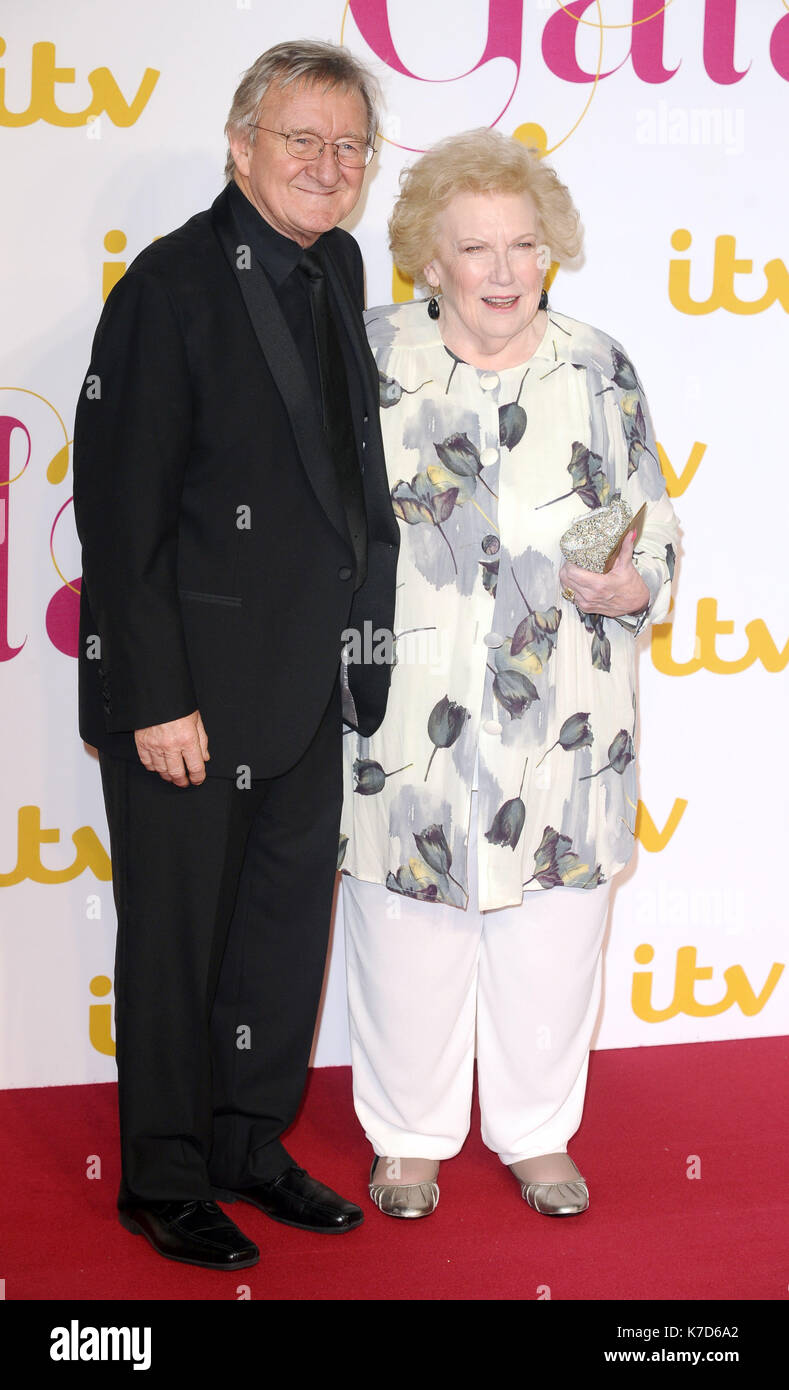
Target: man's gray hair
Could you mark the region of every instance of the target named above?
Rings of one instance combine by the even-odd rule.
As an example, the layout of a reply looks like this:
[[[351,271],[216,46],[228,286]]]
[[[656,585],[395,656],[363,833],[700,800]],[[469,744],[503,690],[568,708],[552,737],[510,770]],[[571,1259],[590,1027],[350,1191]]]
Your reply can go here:
[[[329,88],[336,87],[359,92],[367,112],[367,141],[373,147],[379,123],[380,87],[374,75],[345,48],[321,41],[304,40],[280,43],[269,49],[245,72],[235,93],[225,128],[225,134],[248,127],[255,117],[269,86],[273,83],[283,87],[302,80]],[[235,163],[229,145],[225,168],[226,181],[231,182],[235,171]],[[258,132],[253,126],[249,131],[250,143],[254,143]]]

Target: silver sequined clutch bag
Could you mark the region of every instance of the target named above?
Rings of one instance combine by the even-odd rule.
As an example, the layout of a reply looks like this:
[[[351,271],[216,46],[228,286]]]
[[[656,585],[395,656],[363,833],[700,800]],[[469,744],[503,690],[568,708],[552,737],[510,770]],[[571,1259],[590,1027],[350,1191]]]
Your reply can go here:
[[[620,496],[608,505],[576,520],[560,538],[560,548],[565,558],[580,567],[598,573],[607,573],[614,564],[625,536],[635,526],[637,532],[636,541],[640,535],[646,508],[645,503],[634,518],[631,508]]]

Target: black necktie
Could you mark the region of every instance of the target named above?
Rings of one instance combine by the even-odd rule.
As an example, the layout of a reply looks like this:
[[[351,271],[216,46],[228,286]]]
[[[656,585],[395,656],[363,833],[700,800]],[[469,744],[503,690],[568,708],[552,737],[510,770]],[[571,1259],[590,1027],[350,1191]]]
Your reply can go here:
[[[321,383],[323,425],[342,497],[355,559],[355,588],[360,587],[366,577],[367,559],[366,516],[363,491],[352,421],[347,379],[341,345],[330,307],[324,270],[318,257],[313,250],[304,250],[299,264],[309,279],[310,299]]]

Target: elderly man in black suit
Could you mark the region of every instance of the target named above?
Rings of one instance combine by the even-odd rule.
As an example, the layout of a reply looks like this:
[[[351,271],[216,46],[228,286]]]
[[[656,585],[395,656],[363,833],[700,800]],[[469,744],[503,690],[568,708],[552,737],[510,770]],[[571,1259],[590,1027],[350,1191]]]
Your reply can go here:
[[[121,1223],[167,1257],[220,1270],[254,1265],[260,1252],[215,1202],[245,1200],[279,1221],[312,1231],[350,1231],[363,1213],[300,1168],[281,1143],[303,1092],[326,955],[338,842],[342,716],[365,734],[377,728],[385,709],[390,669],[380,635],[391,628],[398,535],[389,500],[378,421],[377,375],[364,336],[362,259],[354,239],[336,226],[358,202],[377,127],[374,79],[346,50],[322,43],[296,42],[271,48],[244,74],[228,118],[228,185],[210,208],[141,252],[106,301],[77,411],[75,434],[75,512],[83,550],[79,731],[99,752],[111,843],[118,922],[115,989],[122,1179],[118,1203]],[[351,645],[374,656],[366,665],[340,662],[349,630],[378,638]]]

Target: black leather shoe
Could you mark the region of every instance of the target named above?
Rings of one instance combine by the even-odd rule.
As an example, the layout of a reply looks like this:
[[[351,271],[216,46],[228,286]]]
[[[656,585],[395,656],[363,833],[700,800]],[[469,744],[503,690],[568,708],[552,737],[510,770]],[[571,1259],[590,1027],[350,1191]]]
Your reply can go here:
[[[260,1257],[260,1250],[220,1209],[215,1202],[206,1200],[152,1202],[119,1210],[119,1222],[131,1233],[144,1236],[159,1254],[173,1260],[219,1270],[239,1270],[256,1264]]]
[[[304,1169],[294,1166],[286,1169],[276,1179],[247,1188],[230,1191],[215,1189],[220,1200],[231,1202],[239,1199],[250,1203],[275,1220],[300,1229],[318,1232],[344,1232],[352,1230],[363,1222],[364,1215],[360,1207],[342,1198],[333,1190],[311,1177]]]

